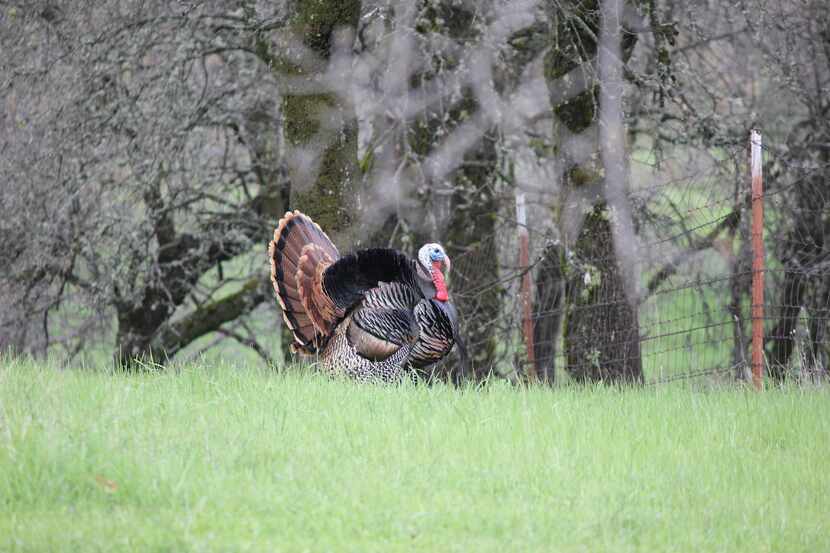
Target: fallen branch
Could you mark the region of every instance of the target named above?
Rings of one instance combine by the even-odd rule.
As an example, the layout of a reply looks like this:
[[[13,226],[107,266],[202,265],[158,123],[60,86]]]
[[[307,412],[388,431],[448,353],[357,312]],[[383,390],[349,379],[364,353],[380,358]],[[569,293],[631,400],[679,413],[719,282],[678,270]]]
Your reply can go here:
[[[184,317],[166,325],[157,333],[151,344],[151,350],[163,352],[167,357],[171,357],[188,344],[200,337],[211,332],[219,331],[222,325],[250,312],[257,306],[268,298],[270,288],[268,279],[263,276],[257,276],[248,280],[239,291],[216,301],[204,304]]]

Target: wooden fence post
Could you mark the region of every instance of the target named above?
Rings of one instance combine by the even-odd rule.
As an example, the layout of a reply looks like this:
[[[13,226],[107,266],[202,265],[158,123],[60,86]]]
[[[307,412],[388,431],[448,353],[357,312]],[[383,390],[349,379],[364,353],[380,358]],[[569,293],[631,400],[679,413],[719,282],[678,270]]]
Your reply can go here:
[[[752,326],[752,346],[751,359],[753,384],[757,390],[761,390],[763,386],[764,354],[763,344],[764,338],[764,285],[765,267],[763,234],[764,228],[764,206],[762,170],[762,140],[760,132],[753,129],[750,134],[751,165],[752,233],[752,304],[751,308]]]
[[[519,268],[523,273],[521,281],[520,301],[522,305],[523,331],[528,365],[526,371],[529,381],[535,381],[537,377],[534,341],[534,325],[532,313],[532,283],[530,271],[529,248],[529,234],[527,223],[525,196],[523,192],[517,189],[516,194],[516,208],[518,228],[519,256]]]

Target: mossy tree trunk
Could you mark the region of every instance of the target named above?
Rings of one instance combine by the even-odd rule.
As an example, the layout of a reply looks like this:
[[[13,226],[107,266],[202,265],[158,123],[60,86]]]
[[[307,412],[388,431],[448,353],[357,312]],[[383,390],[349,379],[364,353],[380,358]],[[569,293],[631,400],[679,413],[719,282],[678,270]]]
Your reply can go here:
[[[574,248],[577,258],[571,269],[567,287],[567,312],[564,331],[564,346],[569,374],[579,382],[613,381],[618,382],[636,382],[642,379],[638,316],[637,310],[631,306],[626,297],[624,280],[613,246],[612,227],[609,220],[609,211],[604,203],[598,203],[586,217]]]
[[[573,259],[577,262],[568,268],[563,342],[570,375],[580,381],[640,381],[642,377],[637,309],[627,301],[621,269],[614,253],[612,224],[602,191],[604,178],[598,155],[586,161],[568,159],[567,154],[559,151],[565,168],[563,183],[567,197],[574,193],[590,199],[589,191],[593,191],[592,205],[582,224],[572,247]],[[598,85],[592,85],[580,94],[561,102],[557,100],[564,80],[571,71],[595,62],[600,28],[598,0],[571,0],[563,4],[549,0],[547,7],[551,23],[551,44],[545,59],[544,71],[553,104],[555,136],[590,132],[598,117],[599,100]],[[624,59],[629,59],[637,36],[626,32],[621,46]]]
[[[346,233],[355,221],[354,213],[359,177],[357,158],[357,144],[358,126],[355,111],[346,97],[350,90],[315,93],[298,93],[290,90],[283,96],[282,109],[286,144],[289,150],[289,172],[292,185],[291,207],[305,212],[338,241],[347,242]],[[294,47],[275,47],[260,39],[257,43],[257,52],[282,77],[311,83],[325,71],[339,48],[349,51],[360,16],[362,2],[355,0],[295,0],[291,7],[292,15],[288,25],[290,40],[301,43],[307,51]],[[303,155],[318,149],[321,142],[324,146],[318,157],[312,162],[316,170],[309,171]]]
[[[287,149],[287,165],[290,189],[285,209],[299,209],[316,221],[340,246],[352,245],[354,237],[352,230],[356,222],[355,201],[358,191],[359,173],[358,156],[358,126],[356,114],[348,98],[350,90],[331,90],[318,93],[305,93],[289,88],[282,98],[283,135]],[[287,39],[274,43],[259,35],[254,43],[257,55],[271,67],[278,77],[297,85],[304,82],[310,85],[326,71],[338,49],[351,51],[350,41],[354,36],[361,13],[361,2],[356,0],[293,0],[288,7],[290,15],[287,28]],[[294,336],[282,325],[281,339],[283,355],[287,356]]]
[[[498,262],[491,248],[486,246],[495,234],[495,218],[498,208],[492,187],[492,178],[497,165],[496,147],[492,133],[486,133],[479,141],[465,152],[462,164],[450,175],[452,190],[449,195],[448,218],[444,227],[443,241],[451,259],[464,254],[464,261],[456,264],[451,276],[454,301],[463,321],[462,336],[467,340],[471,364],[469,378],[480,380],[490,373],[495,363],[496,345],[493,323],[499,314],[502,290],[498,285]],[[418,159],[425,160],[436,147],[480,108],[473,90],[467,88],[462,91],[462,97],[445,112],[440,110],[426,112],[414,122],[409,131],[409,143]],[[418,28],[421,32],[434,32],[437,28],[462,45],[471,45],[478,37],[474,11],[477,5],[443,1],[424,4]],[[426,86],[440,71],[455,70],[459,60],[447,54],[430,60],[432,68],[416,74],[411,80],[414,86]],[[434,188],[430,188],[433,194],[422,199],[434,210],[447,199],[434,194]],[[417,240],[438,239],[425,234]],[[458,381],[458,374],[449,374],[451,380]]]

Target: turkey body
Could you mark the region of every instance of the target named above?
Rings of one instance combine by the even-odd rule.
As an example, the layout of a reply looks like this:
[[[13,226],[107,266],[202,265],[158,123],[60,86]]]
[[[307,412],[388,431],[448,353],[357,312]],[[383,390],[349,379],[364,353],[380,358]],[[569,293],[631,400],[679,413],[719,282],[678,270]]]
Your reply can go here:
[[[392,249],[364,249],[341,257],[335,246],[318,225],[299,211],[287,212],[277,226],[269,250],[272,283],[286,323],[294,335],[293,351],[318,358],[327,372],[363,381],[397,382],[413,371],[422,370],[446,356],[457,342],[457,315],[444,286],[442,268],[449,267],[449,261],[439,244],[430,244],[421,249],[418,261]]]

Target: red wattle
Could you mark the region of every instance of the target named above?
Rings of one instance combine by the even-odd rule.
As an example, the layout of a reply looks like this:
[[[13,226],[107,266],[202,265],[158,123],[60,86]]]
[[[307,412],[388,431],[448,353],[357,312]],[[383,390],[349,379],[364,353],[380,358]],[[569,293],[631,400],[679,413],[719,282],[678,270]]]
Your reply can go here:
[[[435,299],[444,302],[449,299],[443,275],[441,271],[441,261],[433,261],[431,275],[436,291]]]

